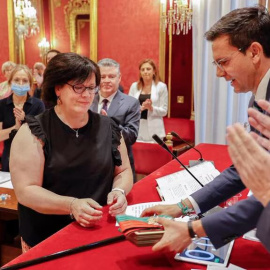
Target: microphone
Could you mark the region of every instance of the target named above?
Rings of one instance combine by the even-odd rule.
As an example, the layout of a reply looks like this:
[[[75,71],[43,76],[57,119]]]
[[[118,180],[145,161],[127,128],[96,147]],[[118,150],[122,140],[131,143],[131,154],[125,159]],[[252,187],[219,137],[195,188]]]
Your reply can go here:
[[[190,167],[198,164],[199,163],[204,162],[204,160],[202,156],[202,153],[191,144],[189,143],[178,135],[176,132],[172,131],[170,132],[172,136],[177,138],[185,143],[197,152],[199,153],[200,157],[198,160],[194,161],[195,160],[190,160]]]
[[[155,134],[152,137],[157,143],[169,153],[173,156],[173,158],[177,160],[184,169],[195,179],[202,188],[204,186],[191,172],[177,157],[177,156],[172,153],[174,152],[171,152],[167,145],[166,145],[162,139]]]

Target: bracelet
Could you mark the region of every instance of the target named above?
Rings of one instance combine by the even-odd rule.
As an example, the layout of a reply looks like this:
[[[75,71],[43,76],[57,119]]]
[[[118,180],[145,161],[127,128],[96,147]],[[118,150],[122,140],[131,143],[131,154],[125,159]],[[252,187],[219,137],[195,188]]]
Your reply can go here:
[[[189,208],[184,202],[182,199],[181,201],[177,203],[178,206],[181,210],[184,215],[186,215],[194,211],[192,210],[194,209]]]
[[[125,191],[125,190],[118,188],[114,188],[110,191],[119,191],[125,196],[126,196]]]
[[[189,235],[192,241],[198,239],[198,236],[197,235],[194,231],[192,225],[192,221],[188,221],[187,223]]]
[[[72,213],[72,209],[71,209],[73,202],[77,199],[79,198],[73,198],[71,202],[70,203],[70,208],[69,206],[70,210],[70,218],[73,219],[74,219],[74,217]]]

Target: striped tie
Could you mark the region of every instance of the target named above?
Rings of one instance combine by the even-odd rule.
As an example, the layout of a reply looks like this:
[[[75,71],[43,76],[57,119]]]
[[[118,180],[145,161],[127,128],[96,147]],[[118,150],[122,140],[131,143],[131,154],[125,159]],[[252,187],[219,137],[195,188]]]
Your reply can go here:
[[[108,101],[109,100],[105,99],[101,102],[103,102],[103,107],[101,108],[107,112],[108,108]]]

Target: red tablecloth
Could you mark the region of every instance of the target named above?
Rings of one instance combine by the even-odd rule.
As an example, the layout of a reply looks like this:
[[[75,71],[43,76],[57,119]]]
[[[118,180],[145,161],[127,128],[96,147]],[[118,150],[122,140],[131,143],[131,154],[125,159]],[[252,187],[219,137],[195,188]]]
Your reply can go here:
[[[72,270],[76,269],[80,270],[87,269],[124,269],[122,270],[149,269],[207,269],[202,265],[197,265],[175,261],[172,255],[157,253],[153,253],[150,247],[137,247],[128,241],[124,241],[107,246],[61,258],[38,265],[26,268],[30,270],[35,269],[59,269]],[[99,226],[92,228],[84,228],[76,224],[75,222],[66,227],[27,252],[13,260],[10,264],[16,263],[46,255],[66,249],[86,244],[119,235],[120,234],[115,226],[115,219],[109,216],[107,207],[104,208],[104,217]],[[247,269],[270,269],[270,256],[260,243],[249,241],[241,238],[236,240],[231,255],[229,262]],[[128,196],[129,204],[154,201],[158,201],[159,197],[156,190],[156,178],[178,171],[180,167],[177,161],[173,160],[147,177],[135,184],[132,191]],[[205,160],[214,160],[216,168],[221,171],[232,164],[227,152],[227,147],[222,145],[201,144],[197,147],[202,151]],[[190,159],[197,158],[198,153],[191,149],[180,157],[186,165]]]

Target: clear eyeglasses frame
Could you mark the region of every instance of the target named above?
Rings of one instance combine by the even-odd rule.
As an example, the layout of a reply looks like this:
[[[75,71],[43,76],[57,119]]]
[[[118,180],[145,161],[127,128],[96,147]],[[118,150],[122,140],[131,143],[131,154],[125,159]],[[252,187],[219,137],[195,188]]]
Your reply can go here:
[[[94,87],[87,87],[82,84],[77,84],[73,85],[68,83],[65,83],[70,86],[71,86],[74,92],[78,94],[81,94],[87,90],[89,90],[87,91],[91,94],[96,94],[98,91],[98,87],[92,88]]]
[[[212,63],[213,65],[219,68],[223,71],[225,71],[224,65],[230,60],[231,60],[232,56],[236,54],[237,53],[242,51],[242,48],[239,48],[238,51],[233,52],[230,57],[223,58],[217,61],[215,59]]]

